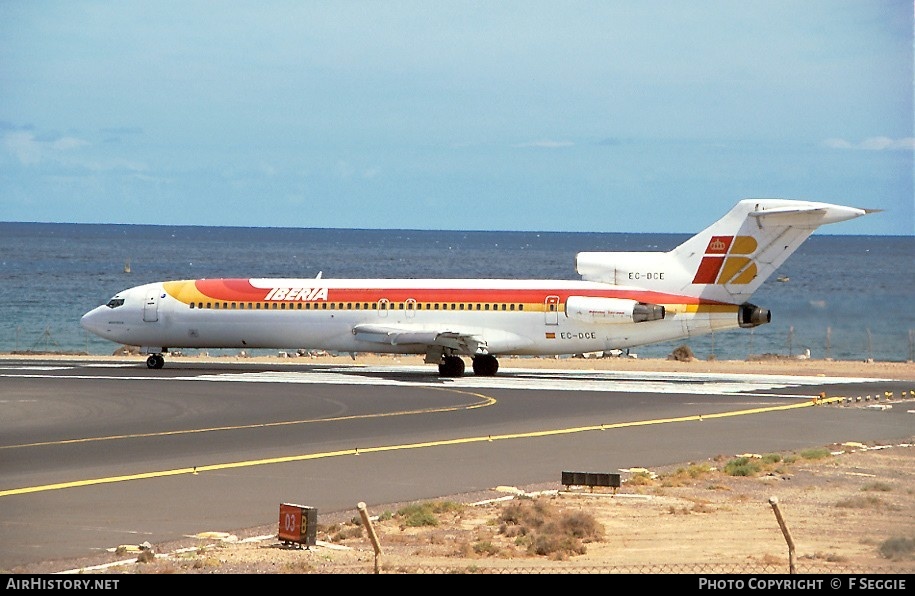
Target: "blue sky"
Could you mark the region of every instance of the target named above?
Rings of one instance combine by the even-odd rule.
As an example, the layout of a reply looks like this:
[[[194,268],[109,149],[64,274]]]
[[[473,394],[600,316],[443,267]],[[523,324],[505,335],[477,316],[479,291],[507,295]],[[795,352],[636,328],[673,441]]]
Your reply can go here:
[[[0,1],[0,221],[28,221],[341,228],[646,232],[695,232],[715,220],[743,197],[786,197],[882,209],[881,213],[822,229],[822,233],[915,235],[913,180],[913,6],[910,0],[613,1],[197,1]]]

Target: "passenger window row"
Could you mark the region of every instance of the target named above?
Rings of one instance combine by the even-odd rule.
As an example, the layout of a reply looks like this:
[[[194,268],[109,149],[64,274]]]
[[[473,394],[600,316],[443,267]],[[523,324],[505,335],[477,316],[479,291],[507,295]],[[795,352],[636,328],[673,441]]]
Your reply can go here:
[[[322,302],[318,303],[304,302],[289,302],[278,301],[274,302],[191,302],[188,308],[195,309],[234,310],[345,310],[430,310],[475,311],[524,311],[524,304],[508,303],[425,303],[409,301],[397,303],[385,302]]]

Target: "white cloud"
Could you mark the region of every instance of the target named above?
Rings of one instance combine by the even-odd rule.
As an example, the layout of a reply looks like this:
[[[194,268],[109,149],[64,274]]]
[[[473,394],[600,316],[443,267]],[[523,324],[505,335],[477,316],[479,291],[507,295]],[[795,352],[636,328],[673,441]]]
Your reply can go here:
[[[65,151],[88,145],[89,143],[83,140],[71,137],[62,137],[62,138],[52,141],[47,145],[55,150],[61,151]]]
[[[38,163],[41,158],[41,150],[40,143],[34,140],[34,134],[26,132],[14,132],[8,133],[4,136],[4,146],[8,152],[14,155],[23,165],[30,165]]]
[[[72,137],[63,137],[49,141],[40,141],[36,139],[33,133],[22,131],[8,132],[3,138],[3,145],[7,151],[13,155],[24,165],[35,165],[47,157],[56,157],[59,153],[72,150],[90,144],[86,141]]]
[[[352,177],[355,172],[355,168],[348,162],[344,160],[338,160],[335,166],[334,170],[337,177],[343,179],[347,179]]]
[[[889,150],[911,150],[915,149],[915,137],[908,137],[897,139],[893,139],[881,136],[879,137],[870,137],[856,144],[844,139],[832,138],[825,140],[823,144],[828,148],[841,149],[848,149],[878,151]]]

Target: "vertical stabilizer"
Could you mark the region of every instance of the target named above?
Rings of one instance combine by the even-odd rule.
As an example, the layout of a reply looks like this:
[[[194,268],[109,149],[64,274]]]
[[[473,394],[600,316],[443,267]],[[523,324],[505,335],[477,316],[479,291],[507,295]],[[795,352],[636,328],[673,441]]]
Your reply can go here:
[[[852,219],[866,214],[866,210],[824,203],[775,199],[744,199],[718,221],[669,252],[606,253],[579,253],[576,260],[577,270],[585,279],[620,285],[635,285],[651,290],[700,297],[704,299],[737,304],[747,301],[758,288],[819,226]]]

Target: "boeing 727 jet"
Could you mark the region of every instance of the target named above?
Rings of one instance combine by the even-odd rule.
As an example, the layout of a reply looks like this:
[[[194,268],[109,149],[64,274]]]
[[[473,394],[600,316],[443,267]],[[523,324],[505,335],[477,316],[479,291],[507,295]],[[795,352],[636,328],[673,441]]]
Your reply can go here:
[[[867,210],[825,203],[777,199],[748,199],[738,202],[724,217],[669,252],[584,252],[576,254],[576,269],[582,280],[415,279],[205,279],[157,282],[126,289],[82,317],[81,326],[98,336],[125,345],[141,347],[150,369],[163,368],[165,354],[175,348],[299,349],[425,355],[425,362],[437,365],[441,377],[463,376],[466,358],[470,358],[475,375],[490,376],[498,373],[498,356],[552,356],[607,351],[686,338],[737,328],[750,328],[770,322],[771,312],[748,301],[753,293],[819,226],[864,216]]]

